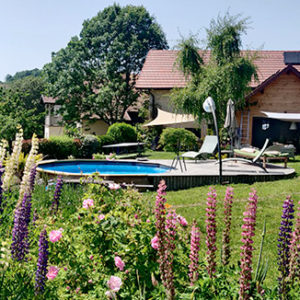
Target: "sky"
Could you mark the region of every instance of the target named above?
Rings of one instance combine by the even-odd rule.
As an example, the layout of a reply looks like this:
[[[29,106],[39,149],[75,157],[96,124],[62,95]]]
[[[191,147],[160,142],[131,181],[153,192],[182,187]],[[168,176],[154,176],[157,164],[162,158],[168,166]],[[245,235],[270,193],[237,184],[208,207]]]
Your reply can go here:
[[[200,40],[205,39],[205,28],[209,27],[210,21],[220,15],[224,15],[227,11],[232,15],[240,14],[244,17],[250,17],[250,23],[246,35],[242,37],[243,49],[286,50],[300,50],[300,36],[299,32],[300,24],[300,0],[294,0],[210,0],[206,1],[200,0],[121,0],[117,1],[99,0],[0,0],[0,81],[4,81],[6,74],[14,75],[18,71],[40,68],[45,64],[51,61],[51,53],[65,47],[72,36],[79,35],[84,20],[90,19],[107,6],[117,3],[122,6],[129,5],[143,5],[162,27],[171,48],[177,44],[181,36],[186,37],[190,34],[197,34]]]

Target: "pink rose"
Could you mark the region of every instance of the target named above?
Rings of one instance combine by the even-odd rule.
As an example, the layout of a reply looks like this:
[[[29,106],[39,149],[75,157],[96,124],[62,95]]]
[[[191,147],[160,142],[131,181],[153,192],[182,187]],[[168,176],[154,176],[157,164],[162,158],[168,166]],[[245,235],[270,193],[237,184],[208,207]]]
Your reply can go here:
[[[150,219],[147,219],[146,222],[149,223],[150,223]]]
[[[121,188],[120,184],[112,183],[111,182],[108,186],[110,190],[117,190]]]
[[[83,208],[88,209],[90,207],[94,207],[94,203],[93,199],[85,199],[83,202]]]
[[[93,260],[94,258],[93,254],[92,256],[91,254],[89,257],[90,260]]]
[[[151,244],[151,245],[153,249],[158,250],[158,237],[156,236],[155,235],[153,239],[152,237]]]
[[[55,266],[50,266],[48,270],[48,274],[47,272],[46,276],[48,279],[49,280],[53,280],[58,274],[59,269]]]
[[[98,217],[99,220],[101,220],[105,219],[105,215],[104,214],[100,214]]]
[[[116,256],[114,259],[116,267],[120,269],[119,270],[123,271],[125,264],[119,256]]]
[[[183,226],[188,226],[188,222],[187,221],[183,216],[179,215],[177,216],[179,223]]]
[[[62,231],[64,230],[60,229],[58,230],[54,230],[49,233],[49,240],[53,243],[59,241],[62,237]]]
[[[122,281],[121,278],[120,278],[116,276],[111,276],[107,283],[110,290],[114,292],[118,292],[120,289],[122,285]]]

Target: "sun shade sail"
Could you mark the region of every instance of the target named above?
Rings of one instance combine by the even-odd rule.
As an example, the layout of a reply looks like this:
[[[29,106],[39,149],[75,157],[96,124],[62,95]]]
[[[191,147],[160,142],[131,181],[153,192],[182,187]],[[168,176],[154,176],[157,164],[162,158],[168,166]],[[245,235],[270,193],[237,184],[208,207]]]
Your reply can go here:
[[[142,126],[159,126],[159,125],[163,126],[163,125],[167,126],[176,125],[180,125],[186,127],[194,128],[198,127],[197,122],[196,124],[195,119],[192,115],[186,114],[176,114],[169,112],[164,111],[160,109],[158,109],[158,113],[156,118],[149,123]]]
[[[276,119],[284,121],[295,122],[300,122],[300,113],[282,113],[268,112],[260,111],[264,114],[269,118]]]

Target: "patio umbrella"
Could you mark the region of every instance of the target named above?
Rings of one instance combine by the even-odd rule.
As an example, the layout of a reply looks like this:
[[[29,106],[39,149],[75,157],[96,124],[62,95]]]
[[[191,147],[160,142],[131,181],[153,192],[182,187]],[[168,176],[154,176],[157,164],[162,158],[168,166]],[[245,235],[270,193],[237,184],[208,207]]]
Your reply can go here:
[[[231,150],[233,150],[233,138],[234,138],[236,134],[237,120],[236,122],[235,112],[235,108],[234,103],[230,98],[227,103],[227,109],[225,121],[224,126],[224,128],[228,128],[228,132],[230,137],[231,143]]]

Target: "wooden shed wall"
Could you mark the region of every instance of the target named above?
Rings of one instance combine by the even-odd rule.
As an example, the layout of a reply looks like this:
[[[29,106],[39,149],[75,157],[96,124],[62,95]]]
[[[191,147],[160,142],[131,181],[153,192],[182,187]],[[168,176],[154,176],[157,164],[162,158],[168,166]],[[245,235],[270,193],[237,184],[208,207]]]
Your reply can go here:
[[[263,91],[256,94],[249,99],[250,106],[243,111],[243,121],[242,144],[252,144],[252,133],[253,117],[264,117],[266,116],[260,112],[263,111],[285,113],[300,113],[300,79],[293,73],[291,72],[287,74],[283,74],[267,86]],[[241,121],[241,112],[237,112],[238,125]],[[247,136],[247,132],[248,122],[249,124],[249,131]],[[248,114],[249,109],[249,123],[247,118]]]

